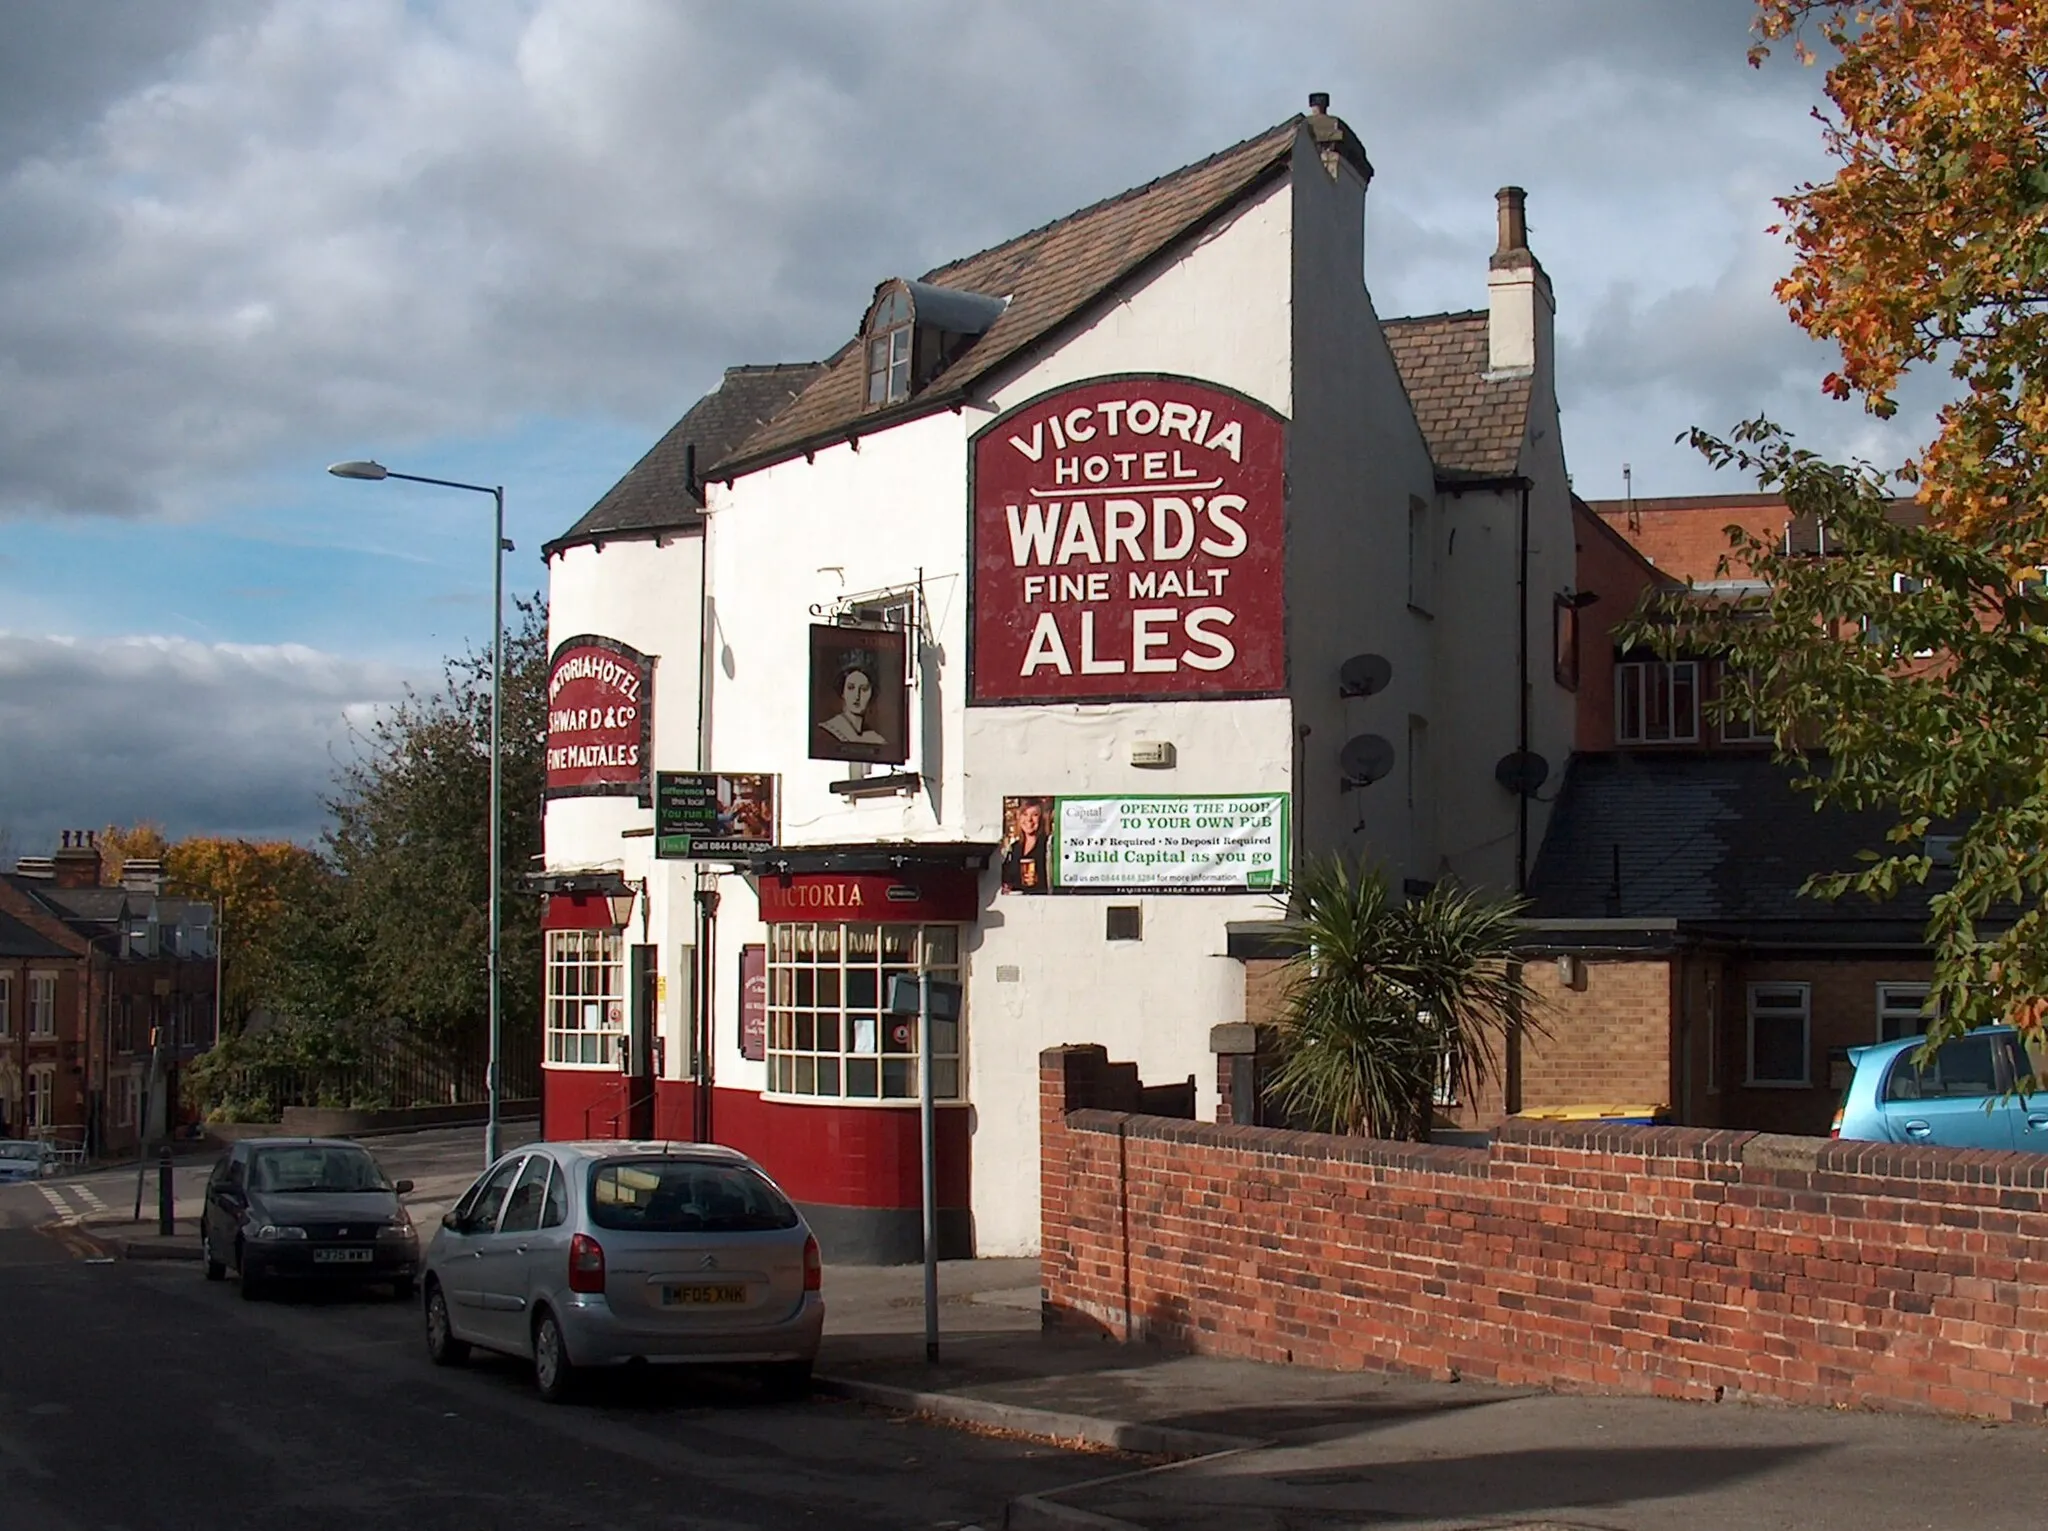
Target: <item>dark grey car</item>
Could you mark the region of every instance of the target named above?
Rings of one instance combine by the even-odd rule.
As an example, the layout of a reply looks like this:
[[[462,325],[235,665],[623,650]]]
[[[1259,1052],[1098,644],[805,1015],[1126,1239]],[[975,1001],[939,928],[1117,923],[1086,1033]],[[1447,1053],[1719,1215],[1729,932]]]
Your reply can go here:
[[[386,1283],[403,1299],[414,1292],[420,1257],[418,1236],[400,1197],[412,1189],[411,1180],[389,1181],[365,1148],[344,1139],[252,1139],[234,1145],[215,1167],[208,1181],[201,1224],[202,1254],[206,1279],[221,1280],[231,1265],[240,1277],[242,1296],[254,1301],[282,1282]]]

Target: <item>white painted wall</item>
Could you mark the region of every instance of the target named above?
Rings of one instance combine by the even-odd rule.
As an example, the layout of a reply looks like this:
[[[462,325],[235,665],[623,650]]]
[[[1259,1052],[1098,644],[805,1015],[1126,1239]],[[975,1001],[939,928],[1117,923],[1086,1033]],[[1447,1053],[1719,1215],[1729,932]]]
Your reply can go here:
[[[1297,406],[1292,450],[1288,561],[1290,674],[1302,772],[1295,799],[1302,846],[1309,855],[1340,853],[1381,865],[1394,878],[1433,875],[1437,848],[1429,825],[1410,822],[1405,745],[1409,714],[1433,718],[1443,709],[1430,654],[1452,632],[1410,606],[1407,546],[1410,501],[1434,504],[1434,470],[1363,279],[1364,183],[1355,170],[1339,161],[1333,177],[1306,134],[1296,148],[1294,174],[1293,345]],[[1394,773],[1364,789],[1342,792],[1338,753],[1348,738],[1367,733],[1385,736],[1397,751]],[[1340,698],[1337,672],[1346,657],[1380,653],[1393,664],[1389,688],[1366,699]]]
[[[658,540],[642,537],[567,548],[550,560],[549,647],[578,634],[598,634],[629,645],[654,657],[653,766],[661,770],[694,770],[697,756],[702,536],[677,533]],[[657,971],[664,980],[659,1022],[668,1078],[688,1077],[687,979],[677,948],[690,939],[693,885],[688,864],[654,861],[652,837],[622,838],[623,830],[652,829],[652,811],[630,796],[550,799],[544,813],[545,862],[548,870],[614,869],[647,888],[644,925],[639,910],[627,933],[628,942],[658,945]]]

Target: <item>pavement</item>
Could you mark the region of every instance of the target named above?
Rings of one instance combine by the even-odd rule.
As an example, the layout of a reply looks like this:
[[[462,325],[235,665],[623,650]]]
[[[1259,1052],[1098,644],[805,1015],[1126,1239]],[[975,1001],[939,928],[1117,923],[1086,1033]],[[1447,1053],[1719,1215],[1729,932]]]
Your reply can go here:
[[[926,1362],[920,1268],[827,1267],[828,1326],[819,1366],[821,1391],[917,1419],[946,1422],[986,1437],[1037,1440],[1096,1455],[1099,1472],[1010,1497],[1002,1524],[1118,1531],[1326,1531],[1397,1523],[1408,1531],[1766,1531],[1866,1531],[1968,1525],[1975,1531],[2036,1531],[2048,1475],[2048,1428],[1869,1413],[1577,1395],[1190,1356],[1042,1328],[1035,1260],[980,1260],[941,1265],[939,1360]],[[379,1146],[389,1174],[417,1179],[413,1215],[425,1226],[470,1183],[475,1163],[439,1164],[437,1144]],[[84,1214],[64,1234],[133,1259],[197,1257],[188,1223],[169,1241]]]

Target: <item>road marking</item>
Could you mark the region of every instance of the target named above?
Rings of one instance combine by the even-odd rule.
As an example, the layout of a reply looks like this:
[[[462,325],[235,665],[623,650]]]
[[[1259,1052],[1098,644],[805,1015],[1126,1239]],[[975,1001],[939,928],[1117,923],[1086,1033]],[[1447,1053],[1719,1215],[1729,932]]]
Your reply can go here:
[[[38,1185],[37,1189],[53,1210],[61,1217],[71,1215],[71,1208],[62,1196],[55,1188],[45,1185]]]
[[[70,1188],[74,1194],[85,1202],[89,1210],[95,1212],[104,1212],[108,1210],[107,1203],[94,1191],[88,1185],[76,1184]]]

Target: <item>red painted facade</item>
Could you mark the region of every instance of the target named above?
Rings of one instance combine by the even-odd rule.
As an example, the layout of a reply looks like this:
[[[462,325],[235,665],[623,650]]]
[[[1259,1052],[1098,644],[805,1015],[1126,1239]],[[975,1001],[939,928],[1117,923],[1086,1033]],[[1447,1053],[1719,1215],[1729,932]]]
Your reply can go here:
[[[652,668],[647,656],[614,640],[593,635],[566,639],[555,649],[550,666],[545,764],[547,793],[551,795],[638,793],[648,790],[651,749]]]
[[[796,1103],[767,1099],[752,1091],[713,1089],[711,1139],[752,1156],[799,1203],[866,1209],[913,1209],[922,1204],[919,1114],[915,1108]],[[609,1071],[550,1069],[543,1071],[543,1136],[557,1140],[620,1136],[632,1080]],[[938,1192],[942,1208],[969,1207],[971,1136],[968,1106],[940,1106],[937,1111]],[[658,1081],[653,1129],[656,1137],[686,1142],[695,1136],[696,1086],[688,1081]]]
[[[761,876],[757,889],[761,918],[766,923],[833,921],[893,923],[971,923],[979,919],[979,873],[960,868],[922,867],[886,874],[797,873]]]

